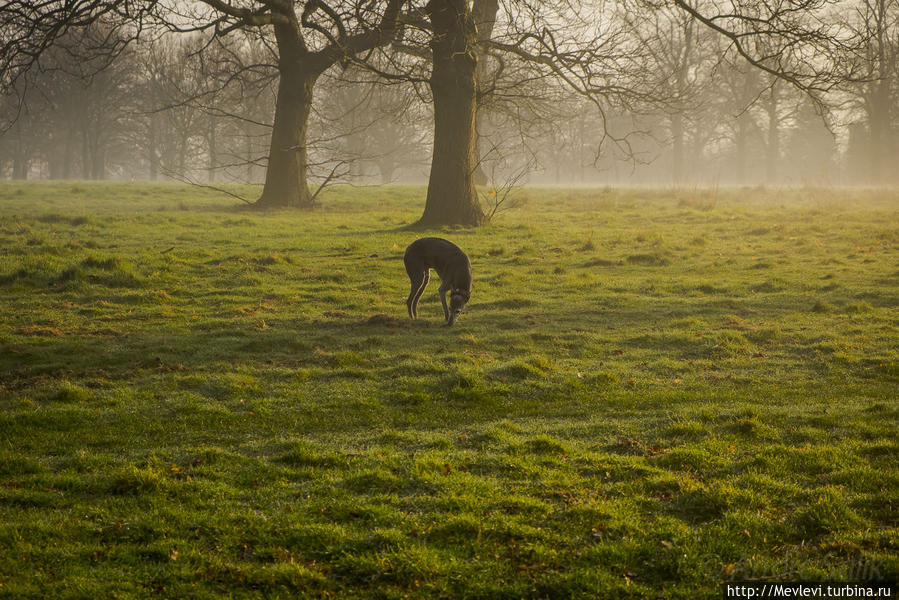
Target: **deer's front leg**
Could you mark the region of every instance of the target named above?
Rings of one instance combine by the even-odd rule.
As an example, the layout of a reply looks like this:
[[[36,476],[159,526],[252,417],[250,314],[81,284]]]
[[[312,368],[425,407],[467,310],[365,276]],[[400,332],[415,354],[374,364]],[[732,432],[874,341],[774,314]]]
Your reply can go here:
[[[442,282],[439,289],[439,293],[442,304],[444,315],[445,320],[449,321],[449,312],[446,300],[446,292],[448,288]]]

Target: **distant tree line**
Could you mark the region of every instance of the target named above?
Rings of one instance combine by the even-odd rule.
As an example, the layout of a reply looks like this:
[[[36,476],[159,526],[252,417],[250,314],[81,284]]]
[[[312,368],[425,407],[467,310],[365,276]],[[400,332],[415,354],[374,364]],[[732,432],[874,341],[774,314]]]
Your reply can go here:
[[[757,184],[896,183],[899,170],[899,7],[897,0],[800,0],[787,4],[754,0],[626,0],[615,5],[587,0],[548,3],[526,0],[389,0],[379,3],[356,0],[204,0],[194,3],[122,0],[8,0],[0,5],[0,175],[10,177],[264,182],[257,205],[311,207],[322,185],[340,182],[430,181],[422,223],[479,223],[486,217],[475,183],[497,190],[514,182],[556,183]]]
[[[44,67],[4,98],[3,115],[9,125],[0,138],[0,173],[9,178],[151,180],[230,181],[260,183],[264,180],[277,91],[277,70],[271,49],[234,36],[209,40],[199,35],[163,35],[149,43],[135,42],[103,68],[82,59],[82,48],[106,33],[98,25],[63,39],[44,56]],[[421,180],[427,173],[423,157],[428,153],[427,109],[408,86],[376,85],[370,73],[351,69],[333,73],[323,81],[321,99],[314,105],[310,122],[311,170],[318,181],[340,162],[333,176],[339,180],[363,178],[368,181],[391,182],[402,176]]]

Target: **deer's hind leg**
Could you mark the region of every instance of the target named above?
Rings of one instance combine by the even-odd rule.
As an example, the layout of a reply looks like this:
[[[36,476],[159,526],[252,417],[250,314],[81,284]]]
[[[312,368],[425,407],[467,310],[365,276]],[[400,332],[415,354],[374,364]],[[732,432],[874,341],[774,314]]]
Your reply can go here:
[[[411,319],[417,319],[417,305],[429,281],[430,275],[429,268],[421,261],[407,256],[405,259],[405,266],[410,279],[411,288],[410,293],[406,301],[408,313]]]
[[[429,271],[425,270],[417,277],[413,277],[411,283],[411,289],[409,297],[407,300],[407,306],[410,318],[415,319],[417,318],[417,306],[424,291],[429,282]]]

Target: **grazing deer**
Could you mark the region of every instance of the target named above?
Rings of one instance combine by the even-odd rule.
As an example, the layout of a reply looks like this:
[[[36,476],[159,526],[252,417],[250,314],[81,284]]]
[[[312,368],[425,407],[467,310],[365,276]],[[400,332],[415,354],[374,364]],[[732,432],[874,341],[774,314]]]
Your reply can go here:
[[[406,302],[410,318],[417,319],[417,305],[429,281],[431,268],[436,271],[441,280],[439,292],[447,325],[451,326],[456,322],[470,297],[472,280],[470,259],[458,246],[444,239],[438,238],[421,238],[410,244],[405,251],[404,259],[405,267],[411,283],[411,291]],[[450,302],[448,308],[446,298],[446,292],[450,290]]]

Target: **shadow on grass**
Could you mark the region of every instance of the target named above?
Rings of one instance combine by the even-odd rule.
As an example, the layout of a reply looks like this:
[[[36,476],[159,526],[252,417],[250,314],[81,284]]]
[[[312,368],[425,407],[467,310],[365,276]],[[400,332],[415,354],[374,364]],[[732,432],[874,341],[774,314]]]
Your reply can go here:
[[[429,320],[413,321],[381,313],[360,318],[347,312],[336,317],[304,321],[269,321],[263,329],[246,322],[236,322],[230,325],[200,323],[195,330],[165,330],[118,332],[111,336],[102,331],[76,335],[46,335],[43,330],[20,330],[30,335],[23,339],[0,343],[0,383],[12,389],[27,387],[35,377],[84,377],[129,378],[138,370],[168,371],[173,370],[216,369],[220,364],[301,367],[306,365],[328,367],[346,366],[338,360],[347,350],[362,347],[375,336],[413,335],[428,332],[438,334],[452,332],[442,324]]]

